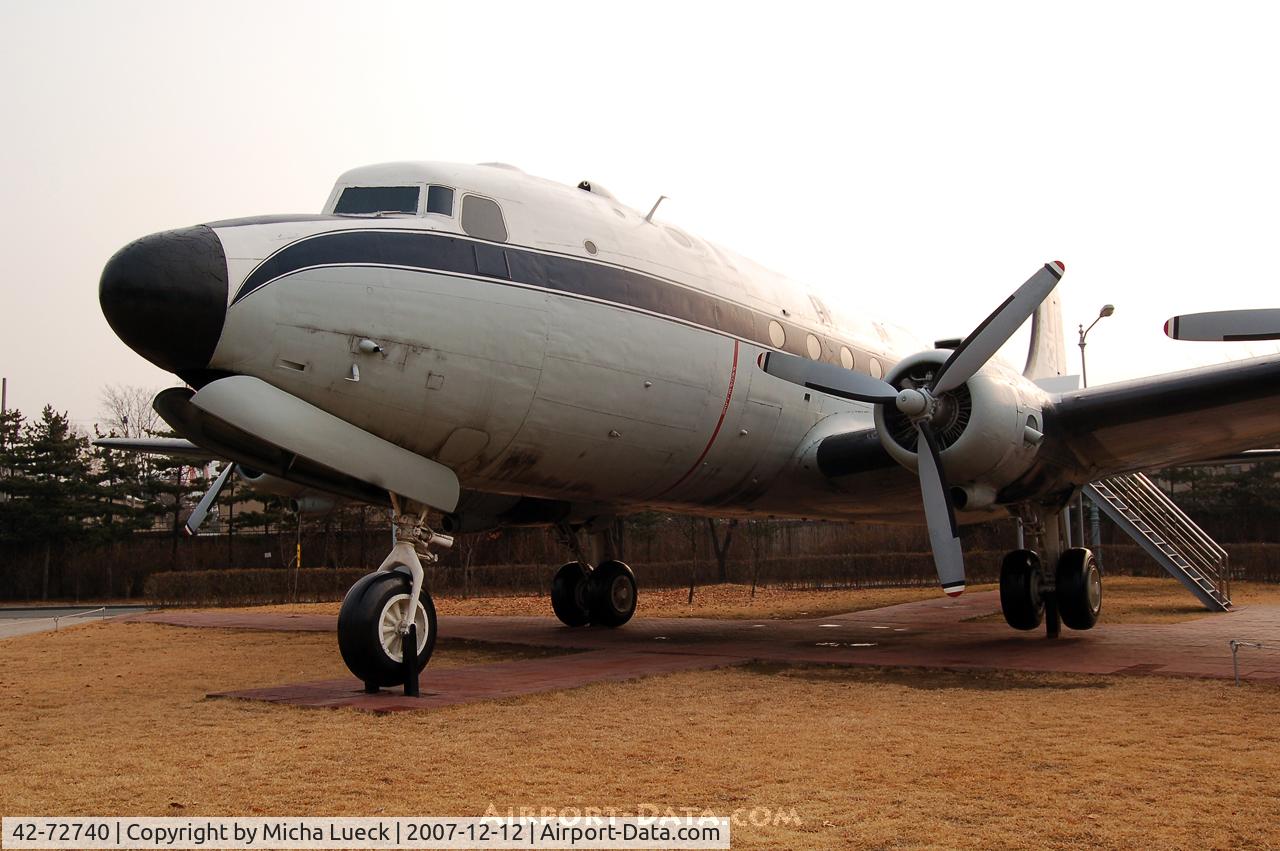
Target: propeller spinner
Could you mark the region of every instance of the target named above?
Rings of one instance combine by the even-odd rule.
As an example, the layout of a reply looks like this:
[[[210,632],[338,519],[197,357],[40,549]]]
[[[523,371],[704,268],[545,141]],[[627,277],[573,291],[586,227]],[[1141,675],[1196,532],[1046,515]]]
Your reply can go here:
[[[778,378],[837,397],[884,406],[892,404],[896,410],[908,418],[918,433],[917,453],[920,488],[933,557],[941,585],[949,596],[958,596],[966,588],[963,559],[950,492],[940,458],[941,450],[933,426],[940,412],[939,399],[963,385],[981,369],[1051,293],[1065,272],[1065,264],[1054,260],[1035,273],[973,331],[954,350],[925,386],[899,389],[888,382],[832,364],[812,361],[780,352],[768,352],[763,361],[764,371]]]

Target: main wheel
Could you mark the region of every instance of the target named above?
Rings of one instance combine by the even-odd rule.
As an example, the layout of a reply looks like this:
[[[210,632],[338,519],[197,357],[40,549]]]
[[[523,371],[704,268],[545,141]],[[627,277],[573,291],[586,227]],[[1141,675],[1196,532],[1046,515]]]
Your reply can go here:
[[[592,621],[587,601],[588,581],[590,574],[584,565],[576,561],[563,564],[554,576],[551,586],[551,599],[553,610],[560,621],[570,627],[584,626]]]
[[[1056,591],[1062,622],[1072,630],[1085,630],[1092,628],[1098,620],[1102,602],[1102,589],[1101,572],[1091,551],[1084,548],[1071,548],[1064,552],[1058,562],[1056,577]]]
[[[593,624],[609,627],[618,627],[630,620],[635,611],[637,600],[637,588],[633,572],[626,563],[610,559],[595,567],[588,581],[587,604]]]
[[[338,618],[338,637],[341,654],[349,670],[362,681],[379,686],[391,686],[403,683],[404,636],[400,634],[399,627],[409,602],[412,583],[408,575],[398,571],[370,573],[355,583],[344,598]],[[434,649],[437,636],[437,616],[430,594],[423,588],[414,617],[417,639],[417,668],[419,673],[425,667]]]
[[[1040,590],[1040,573],[1041,563],[1039,557],[1035,552],[1023,549],[1008,553],[1002,563],[1000,577],[1000,597],[1002,611],[1007,623],[1013,628],[1021,630],[1033,630],[1041,625],[1044,614],[1044,602]]]

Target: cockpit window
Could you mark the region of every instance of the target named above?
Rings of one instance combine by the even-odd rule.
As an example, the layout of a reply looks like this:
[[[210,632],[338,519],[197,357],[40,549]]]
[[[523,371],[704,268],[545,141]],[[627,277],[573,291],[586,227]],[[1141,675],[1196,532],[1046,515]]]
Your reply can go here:
[[[334,209],[334,214],[368,215],[382,213],[399,213],[417,215],[420,187],[416,186],[379,186],[377,187],[349,187],[344,189]]]
[[[427,213],[441,214],[447,216],[453,216],[454,189],[445,186],[431,185],[428,188]]]
[[[496,202],[490,199],[474,195],[463,195],[461,222],[463,230],[470,236],[492,241],[503,242],[507,241],[507,231],[500,208]]]

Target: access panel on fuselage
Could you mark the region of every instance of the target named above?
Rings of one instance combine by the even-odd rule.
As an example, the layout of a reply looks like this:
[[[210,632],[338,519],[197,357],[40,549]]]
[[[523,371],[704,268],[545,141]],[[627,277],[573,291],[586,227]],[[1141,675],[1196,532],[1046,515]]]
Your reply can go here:
[[[267,343],[260,346],[251,371],[241,362],[239,369],[261,377],[393,442],[432,458],[439,453],[452,435],[461,434],[472,451],[451,459],[462,477],[489,462],[507,446],[526,414],[539,379],[546,340],[545,298],[541,293],[436,273],[371,267],[333,267],[303,271],[274,282],[232,309],[267,311],[276,317]],[[360,352],[358,343],[366,338],[382,349],[378,352]]]
[[[548,340],[541,380],[527,419],[504,459],[488,471],[494,489],[581,500],[641,500],[668,488],[693,464],[720,415],[732,367],[733,341],[672,321],[587,300],[550,296],[548,302]]]

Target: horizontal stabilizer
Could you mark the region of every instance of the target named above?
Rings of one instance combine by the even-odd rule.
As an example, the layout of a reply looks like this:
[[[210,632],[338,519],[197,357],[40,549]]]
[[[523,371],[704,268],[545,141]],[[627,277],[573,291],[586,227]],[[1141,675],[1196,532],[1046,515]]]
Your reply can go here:
[[[1280,339],[1280,309],[1242,309],[1181,315],[1173,317],[1166,322],[1164,328],[1166,335],[1173,339],[1192,341],[1252,341]]]

